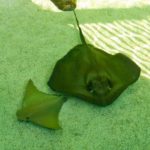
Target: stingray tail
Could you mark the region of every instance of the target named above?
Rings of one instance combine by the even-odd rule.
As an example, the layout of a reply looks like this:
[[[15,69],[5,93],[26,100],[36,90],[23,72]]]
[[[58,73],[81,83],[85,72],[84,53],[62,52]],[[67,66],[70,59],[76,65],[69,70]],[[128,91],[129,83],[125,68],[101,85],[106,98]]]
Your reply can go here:
[[[86,42],[83,34],[81,29],[79,25],[79,22],[76,15],[75,10],[73,10],[74,15],[76,20],[77,25],[79,29],[80,37],[82,44],[86,44]]]

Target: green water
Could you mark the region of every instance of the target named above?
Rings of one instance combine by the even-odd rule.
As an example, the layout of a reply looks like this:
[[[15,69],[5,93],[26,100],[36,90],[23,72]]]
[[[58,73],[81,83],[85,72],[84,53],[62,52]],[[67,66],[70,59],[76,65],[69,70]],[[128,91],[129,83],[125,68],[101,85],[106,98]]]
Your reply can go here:
[[[108,52],[113,54],[119,52],[126,54],[141,67],[142,71],[140,79],[126,90],[112,105],[104,108],[89,104],[78,99],[70,97],[63,107],[60,113],[60,121],[63,129],[57,131],[45,129],[29,123],[18,122],[15,113],[21,104],[26,84],[30,78],[34,81],[39,90],[48,93],[53,93],[46,84],[48,80],[56,61],[63,56],[75,45],[80,42],[77,30],[74,26],[75,22],[72,12],[55,12],[48,10],[44,10],[34,4],[30,1],[8,1],[8,5],[2,3],[6,1],[0,0],[0,89],[0,149],[3,150],[79,150],[150,150],[150,95],[149,93],[150,85],[150,6],[138,8],[134,7],[125,9],[121,8],[116,9],[112,8],[77,10],[77,14],[87,41]]]

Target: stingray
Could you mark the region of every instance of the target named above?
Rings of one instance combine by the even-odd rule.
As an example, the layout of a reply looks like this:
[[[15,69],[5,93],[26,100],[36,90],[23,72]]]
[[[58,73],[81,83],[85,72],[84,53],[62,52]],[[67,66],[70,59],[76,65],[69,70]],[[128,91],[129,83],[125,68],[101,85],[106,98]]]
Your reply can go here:
[[[113,55],[109,54],[102,50],[97,48],[90,44],[87,44],[79,24],[75,11],[73,11],[77,24],[79,31],[82,44],[79,44],[74,47],[62,58],[56,62],[55,66],[48,82],[48,85],[54,90],[70,96],[74,96],[89,102],[95,104],[102,106],[108,105],[118,98],[118,97],[127,87],[133,83],[139,78],[140,74],[140,69],[138,65],[129,58],[123,54],[119,53]]]
[[[87,44],[84,37],[77,18],[75,12],[74,13],[75,17],[79,31],[82,44],[79,44],[71,49],[64,57],[57,61],[49,80],[48,84],[52,89],[65,95],[78,97],[86,101],[103,106],[110,104],[131,84],[135,82],[139,78],[140,72],[140,68],[130,59],[126,56],[120,53],[113,55],[109,54],[102,50],[97,48],[90,44]],[[66,100],[66,97],[58,95],[47,94],[42,92],[37,89],[31,80],[29,80],[26,89],[21,109],[17,111],[17,116],[18,120],[23,121],[28,121],[46,128],[57,129],[61,128],[59,122],[59,113],[62,106]]]
[[[58,95],[47,94],[40,91],[36,88],[31,79],[29,81],[27,85],[23,101],[23,104],[21,109],[17,111],[17,116],[18,120],[23,121],[28,121],[46,128],[57,129],[61,128],[59,122],[59,113],[61,108],[63,104],[66,100],[65,97]]]

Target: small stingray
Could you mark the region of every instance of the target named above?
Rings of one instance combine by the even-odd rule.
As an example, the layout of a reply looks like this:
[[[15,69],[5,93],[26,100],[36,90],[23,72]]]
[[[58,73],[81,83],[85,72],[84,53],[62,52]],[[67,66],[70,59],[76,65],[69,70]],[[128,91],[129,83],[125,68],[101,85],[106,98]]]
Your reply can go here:
[[[46,94],[37,90],[32,81],[30,80],[28,83],[23,101],[23,105],[21,109],[17,111],[17,116],[18,120],[23,121],[29,121],[44,127],[49,128],[56,129],[60,128],[59,122],[58,118],[59,112],[62,106],[65,101],[64,97],[60,96]]]
[[[76,0],[51,0],[60,10],[65,11],[71,11],[75,9],[76,7]]]
[[[97,48],[92,45],[86,43],[85,39],[81,30],[78,20],[76,16],[75,11],[73,11],[76,19],[77,25],[79,29],[80,36],[82,43],[76,46],[69,51],[64,57],[57,61],[51,76],[48,82],[48,84],[52,89],[65,94],[78,97],[88,102],[104,106],[111,104],[129,85],[133,83],[139,78],[140,74],[140,69],[131,59],[124,55],[120,53],[113,55],[107,53],[102,50]]]

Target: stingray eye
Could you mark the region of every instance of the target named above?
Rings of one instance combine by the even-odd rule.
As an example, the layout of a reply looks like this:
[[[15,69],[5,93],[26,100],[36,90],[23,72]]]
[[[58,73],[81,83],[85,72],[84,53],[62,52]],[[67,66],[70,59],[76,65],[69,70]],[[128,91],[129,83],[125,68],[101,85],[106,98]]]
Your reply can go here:
[[[29,122],[30,117],[28,115],[26,118],[27,123],[28,122]]]
[[[92,79],[90,80],[87,85],[87,89],[92,95],[99,96],[106,96],[106,94],[108,94],[112,88],[112,84],[110,80],[105,77],[100,77],[102,78]]]

